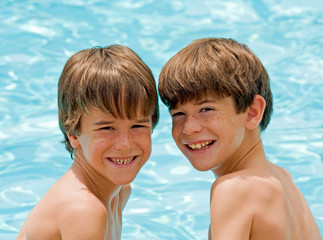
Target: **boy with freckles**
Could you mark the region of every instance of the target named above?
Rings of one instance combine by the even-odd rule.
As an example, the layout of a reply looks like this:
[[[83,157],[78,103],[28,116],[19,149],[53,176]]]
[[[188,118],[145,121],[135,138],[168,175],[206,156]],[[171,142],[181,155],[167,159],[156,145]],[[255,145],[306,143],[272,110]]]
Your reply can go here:
[[[81,51],[70,57],[66,63],[59,80],[58,93],[59,126],[65,138],[65,146],[74,159],[71,167],[49,190],[32,211],[25,222],[16,240],[67,240],[71,239],[84,240],[114,240],[121,239],[122,212],[129,197],[131,190],[130,184],[149,157],[151,152],[151,134],[158,121],[158,97],[154,78],[150,70],[137,54],[127,47],[119,45],[113,45],[103,48],[94,48]]]
[[[158,90],[162,100],[169,109],[172,119],[172,135],[178,147],[196,169],[202,171],[212,170],[216,178],[211,189],[209,239],[216,240],[241,240],[245,239],[260,240],[321,240],[318,227],[302,194],[294,183],[290,174],[284,169],[270,162],[266,157],[261,138],[261,132],[265,130],[269,122],[272,109],[272,96],[267,72],[259,60],[246,45],[238,43],[231,39],[211,38],[197,40],[187,46],[168,61],[160,73]]]

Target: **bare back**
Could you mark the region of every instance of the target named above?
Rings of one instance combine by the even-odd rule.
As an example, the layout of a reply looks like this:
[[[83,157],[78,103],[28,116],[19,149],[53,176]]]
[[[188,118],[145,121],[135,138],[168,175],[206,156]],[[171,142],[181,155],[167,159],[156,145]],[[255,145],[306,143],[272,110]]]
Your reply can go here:
[[[258,212],[255,216],[252,230],[255,229],[257,230],[251,233],[251,239],[266,239],[265,234],[266,232],[269,236],[275,234],[278,236],[274,239],[296,239],[294,240],[321,239],[318,228],[307,203],[301,192],[294,183],[289,173],[285,170],[277,166],[272,165],[273,176],[268,183],[263,185],[264,189],[268,189],[272,196],[266,196],[269,198],[265,208]],[[268,239],[273,239],[273,238],[268,237]]]
[[[293,181],[289,173],[285,170],[270,163],[268,168],[243,170],[221,177],[213,184],[211,192],[211,225],[210,236],[213,232],[213,240],[222,239],[236,239],[227,236],[240,236],[240,239],[265,240],[284,240],[288,239],[293,240],[321,240],[319,229],[303,196]],[[217,235],[216,231],[220,232],[224,235]]]

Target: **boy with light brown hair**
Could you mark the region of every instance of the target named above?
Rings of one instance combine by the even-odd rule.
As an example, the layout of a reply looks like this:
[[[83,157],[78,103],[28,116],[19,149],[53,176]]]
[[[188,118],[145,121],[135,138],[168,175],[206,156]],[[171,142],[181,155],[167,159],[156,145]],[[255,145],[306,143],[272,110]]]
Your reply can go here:
[[[270,120],[272,109],[272,96],[268,74],[260,61],[245,44],[240,44],[234,40],[221,38],[198,39],[183,49],[168,61],[160,73],[158,90],[162,100],[169,109],[172,119],[172,135],[178,147],[196,169],[202,171],[212,170],[216,178],[211,189],[209,239],[216,240],[246,239],[261,240],[298,240],[321,240],[318,227],[302,194],[294,183],[290,174],[284,169],[270,162],[266,157],[261,138],[261,132],[265,130]]]
[[[58,93],[59,126],[65,138],[66,148],[74,158],[72,166],[49,190],[32,211],[25,222],[17,238],[19,240],[47,240],[63,239],[92,240],[106,239],[110,240],[121,239],[122,212],[129,197],[131,190],[130,184],[149,157],[151,152],[151,134],[158,121],[158,99],[155,81],[151,71],[135,52],[123,45],[113,45],[103,48],[99,47],[80,51],[69,58],[65,65],[59,80]]]

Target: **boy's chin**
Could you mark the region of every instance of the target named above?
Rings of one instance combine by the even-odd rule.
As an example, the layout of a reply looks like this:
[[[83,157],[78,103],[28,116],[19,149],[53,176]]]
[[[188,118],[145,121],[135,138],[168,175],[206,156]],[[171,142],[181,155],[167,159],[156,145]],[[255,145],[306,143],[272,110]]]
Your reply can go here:
[[[203,172],[211,170],[210,166],[206,166],[205,164],[198,163],[191,161],[190,160],[191,165],[197,170]]]
[[[117,179],[114,180],[114,184],[122,186],[123,185],[127,185],[133,182],[136,177],[137,176],[125,176],[127,177],[122,178],[124,177],[121,177]]]

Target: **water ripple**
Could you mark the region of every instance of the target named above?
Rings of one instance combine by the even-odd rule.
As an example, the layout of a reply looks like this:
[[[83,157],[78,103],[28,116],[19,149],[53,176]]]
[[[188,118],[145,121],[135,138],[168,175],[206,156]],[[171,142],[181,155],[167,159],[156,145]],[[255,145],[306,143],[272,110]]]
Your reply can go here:
[[[58,127],[56,99],[58,79],[67,58],[77,51],[97,45],[104,46],[116,43],[124,44],[135,50],[151,68],[156,79],[164,63],[178,51],[196,38],[209,37],[230,37],[246,43],[262,60],[270,75],[274,99],[274,112],[271,123],[263,136],[265,148],[269,159],[290,171],[298,186],[305,196],[322,232],[323,226],[322,177],[323,169],[323,51],[322,45],[323,33],[323,3],[314,0],[304,1],[299,0],[227,1],[192,1],[125,0],[119,1],[81,0],[73,1],[0,1],[0,40],[1,44],[0,65],[0,240],[13,239],[33,206],[43,195],[53,182],[63,174],[72,162],[60,141],[62,137]],[[167,109],[161,102],[161,119],[153,134],[153,150],[151,158],[133,183],[133,192],[124,213],[123,239],[206,239],[209,221],[209,190],[214,177],[211,173],[197,172],[180,153],[171,137],[171,120]]]

